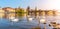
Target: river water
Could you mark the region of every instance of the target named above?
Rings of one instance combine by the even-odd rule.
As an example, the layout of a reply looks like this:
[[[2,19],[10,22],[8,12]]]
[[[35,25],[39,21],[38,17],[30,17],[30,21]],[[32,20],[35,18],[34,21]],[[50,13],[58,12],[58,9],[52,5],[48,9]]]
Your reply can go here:
[[[60,23],[60,17],[59,19],[60,16],[29,16],[34,19],[30,20],[29,21],[27,16],[23,16],[21,17],[14,17],[20,20],[16,22],[14,21],[9,20],[9,16],[8,18],[3,18],[5,17],[0,18],[0,29],[31,29],[39,27],[37,28],[39,29],[39,28],[43,29],[45,25],[46,29],[52,29],[54,27],[50,27],[49,24],[51,22],[55,22]],[[38,21],[42,19],[45,19],[46,20],[46,24],[44,24]]]

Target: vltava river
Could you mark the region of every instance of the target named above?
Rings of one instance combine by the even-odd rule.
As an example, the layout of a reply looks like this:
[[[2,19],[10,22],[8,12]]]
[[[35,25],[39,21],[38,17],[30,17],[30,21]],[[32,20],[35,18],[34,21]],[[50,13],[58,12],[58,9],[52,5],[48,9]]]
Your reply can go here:
[[[15,16],[15,14],[11,13],[13,14],[6,14],[8,15],[4,14],[7,16],[1,15],[0,20],[0,29],[35,29],[33,28],[41,29],[39,28],[44,29],[45,26],[47,28],[45,29],[50,29],[54,28],[49,26],[50,22],[55,22],[60,23],[60,21],[58,20],[60,20],[59,16],[31,16],[29,15],[25,16],[27,15],[21,16]],[[40,22],[41,19],[43,19],[47,22],[45,22],[46,24]],[[29,20],[29,18],[30,18],[30,19]],[[15,19],[15,20],[14,21],[14,19]]]

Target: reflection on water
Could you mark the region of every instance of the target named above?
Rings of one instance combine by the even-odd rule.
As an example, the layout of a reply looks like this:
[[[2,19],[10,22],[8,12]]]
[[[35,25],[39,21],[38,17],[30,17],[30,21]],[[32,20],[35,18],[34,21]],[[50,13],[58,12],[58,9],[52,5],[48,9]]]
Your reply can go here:
[[[44,29],[46,26],[46,29],[51,29],[53,28],[49,26],[50,22],[55,22],[60,23],[59,20],[60,18],[57,18],[60,16],[37,16],[39,15],[35,16],[34,15],[32,16],[33,15],[28,15],[24,14],[23,16],[18,16],[17,14],[13,13],[6,14],[2,13],[0,13],[1,17],[0,15],[0,29],[41,29],[39,28]],[[45,23],[47,24],[44,24]]]
[[[4,13],[0,13],[0,18],[2,18],[6,15]]]

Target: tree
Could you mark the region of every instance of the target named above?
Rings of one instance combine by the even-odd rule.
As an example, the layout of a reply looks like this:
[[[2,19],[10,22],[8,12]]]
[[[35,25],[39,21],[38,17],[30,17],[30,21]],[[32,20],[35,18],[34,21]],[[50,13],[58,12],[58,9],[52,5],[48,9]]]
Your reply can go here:
[[[17,15],[20,16],[24,15],[24,9],[20,8],[16,10]]]

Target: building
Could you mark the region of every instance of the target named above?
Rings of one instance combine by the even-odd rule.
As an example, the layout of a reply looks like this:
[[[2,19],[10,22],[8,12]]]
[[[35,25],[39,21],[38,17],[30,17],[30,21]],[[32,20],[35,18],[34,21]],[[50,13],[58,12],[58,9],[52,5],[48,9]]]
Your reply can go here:
[[[60,16],[60,10],[56,10],[56,15]]]
[[[56,15],[54,10],[48,10],[47,13],[48,16],[52,16]]]
[[[5,11],[5,18],[13,16],[15,16],[16,12],[15,14],[15,9],[10,7],[3,7],[5,8],[1,8]]]
[[[10,12],[14,13],[15,11],[15,9],[10,7],[6,7],[2,9],[5,10],[7,12],[12,13]]]
[[[0,18],[3,18],[5,16],[5,12],[1,7],[0,9]]]

